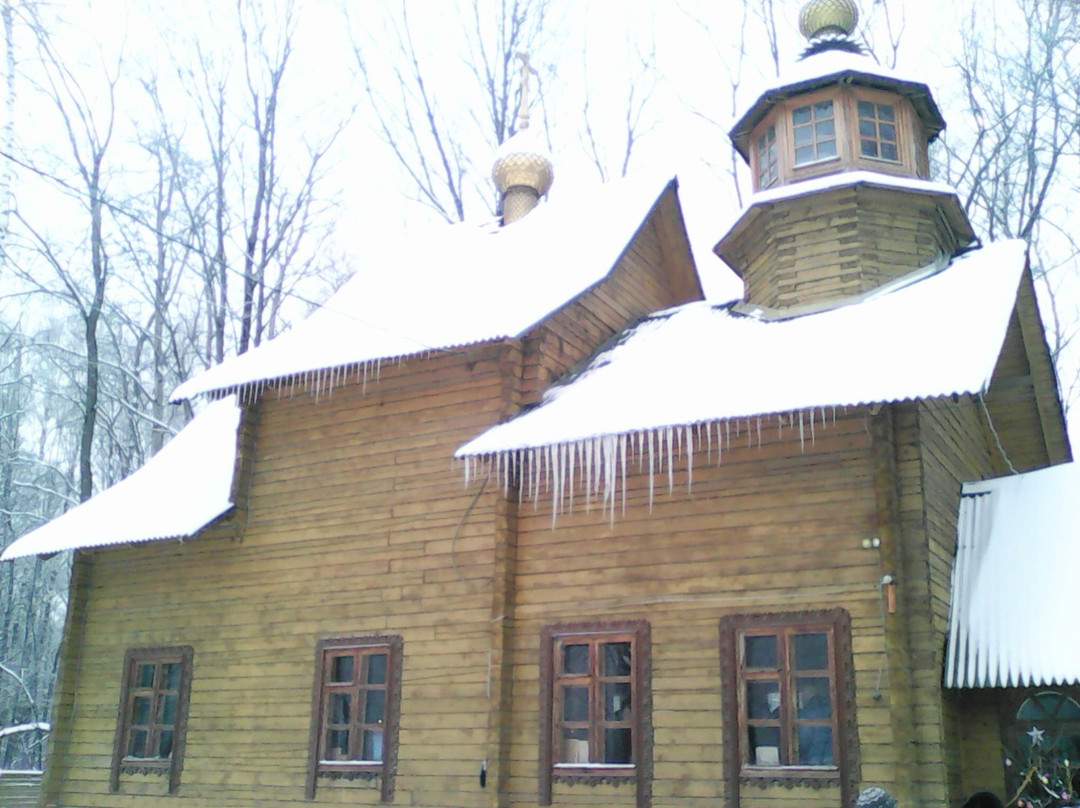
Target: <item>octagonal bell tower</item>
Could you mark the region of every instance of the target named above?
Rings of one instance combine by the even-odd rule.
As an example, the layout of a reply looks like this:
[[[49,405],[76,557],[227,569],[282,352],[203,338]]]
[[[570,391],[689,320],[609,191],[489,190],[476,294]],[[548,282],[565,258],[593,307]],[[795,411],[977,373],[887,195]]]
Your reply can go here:
[[[953,189],[930,181],[928,147],[946,125],[927,85],[877,65],[852,38],[859,15],[852,0],[813,0],[802,9],[799,27],[810,43],[799,62],[758,98],[729,133],[735,148],[750,166],[754,195],[738,220],[714,249],[744,280],[747,302],[776,309],[821,305],[867,291],[970,244],[974,233]]]

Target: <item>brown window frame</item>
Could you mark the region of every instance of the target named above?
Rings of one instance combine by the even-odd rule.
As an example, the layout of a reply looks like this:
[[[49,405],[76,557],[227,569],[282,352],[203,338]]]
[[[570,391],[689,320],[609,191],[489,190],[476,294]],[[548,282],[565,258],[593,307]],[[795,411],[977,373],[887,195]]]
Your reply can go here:
[[[110,792],[118,792],[120,774],[156,774],[168,777],[168,791],[175,794],[179,787],[185,751],[193,662],[193,646],[165,647],[128,649],[125,653],[109,783]],[[174,734],[169,757],[131,757],[127,754],[133,729],[142,729],[149,733],[148,743],[153,747],[161,732],[170,731]],[[150,698],[149,722],[145,724],[134,724],[136,698]],[[176,714],[173,723],[155,720],[164,709],[164,699],[172,694],[176,697]],[[180,665],[179,678],[176,688],[171,688],[163,680],[163,667],[166,663]],[[148,686],[140,685],[136,677],[140,668],[146,665],[155,665],[152,683]]]
[[[380,780],[381,802],[392,803],[397,766],[403,648],[402,637],[395,635],[372,635],[358,637],[322,638],[316,644],[308,761],[305,794],[308,799],[314,799],[319,778],[355,780]],[[382,726],[382,757],[380,761],[356,759],[330,761],[323,758],[327,735],[335,726],[329,720],[332,696],[336,692],[346,692],[354,696],[378,689],[385,692]],[[363,658],[380,653],[387,654],[385,683],[370,683],[359,681]],[[347,684],[330,682],[333,658],[352,655],[356,681]],[[350,747],[356,747],[355,738],[362,739],[363,729],[368,725],[358,721],[350,721]],[[353,704],[358,705],[360,700],[354,697]]]
[[[755,164],[756,190],[761,190],[771,187],[777,183],[780,177],[779,156],[780,148],[776,123],[769,123],[757,137],[754,150]]]
[[[817,788],[840,785],[843,804],[853,804],[859,773],[858,739],[855,718],[855,691],[851,644],[850,616],[843,608],[833,610],[731,615],[720,620],[724,774],[728,808],[737,808],[741,786],[799,785]],[[789,753],[798,725],[819,722],[799,719],[792,715],[790,688],[794,674],[787,662],[780,637],[788,638],[799,633],[826,633],[829,637],[829,672],[834,766],[818,766],[784,763],[784,756]],[[780,720],[771,723],[781,728],[781,764],[774,766],[749,763],[749,728],[752,723],[747,717],[745,690],[747,682],[775,678],[781,685]],[[778,660],[776,669],[747,669],[743,664],[743,637],[768,635],[778,636]]]
[[[651,644],[649,623],[643,620],[548,625],[541,630],[540,665],[540,700],[539,801],[541,805],[551,805],[553,782],[570,784],[635,783],[637,808],[649,808],[651,801],[653,738],[651,712]],[[561,697],[557,691],[560,679],[564,681],[587,682],[589,689],[590,729],[631,727],[632,732],[631,749],[633,764],[563,763],[555,761],[554,739],[563,723],[560,713]],[[600,673],[597,666],[598,654],[591,650],[589,674],[560,674],[556,667],[557,648],[570,644],[589,644],[592,649],[606,642],[631,642],[631,675],[610,677]],[[602,717],[600,686],[604,681],[619,682],[626,680],[631,683],[631,718],[627,721]],[[596,731],[590,733],[595,740],[590,744],[590,758],[598,752],[600,744]]]
[[[792,143],[792,166],[797,169],[810,167],[821,163],[842,160],[842,146],[841,141],[843,118],[840,101],[831,95],[826,95],[820,98],[808,98],[802,103],[792,106],[788,112]],[[818,125],[831,120],[833,130],[831,136],[819,136],[817,130]],[[797,132],[801,129],[807,129],[811,135],[808,143],[799,145],[797,141]],[[810,117],[806,123],[795,123],[795,113],[803,109],[809,110]],[[816,108],[827,103],[831,111],[828,117],[817,118]],[[813,149],[813,157],[802,161],[798,159],[798,150],[808,148]],[[820,151],[823,144],[831,141],[833,151],[831,155],[821,155]]]
[[[859,159],[902,165],[899,111],[896,104],[856,95],[854,99],[854,110],[855,128],[853,133],[855,153]],[[862,126],[864,121],[872,124],[875,133],[873,137],[863,135]],[[872,155],[863,153],[863,141],[873,143],[877,153]],[[881,137],[882,126],[891,126],[893,130],[893,139]],[[896,157],[887,157],[882,155],[884,145],[891,145],[896,153]],[[858,107],[864,104],[871,105],[873,114],[871,117],[864,116]],[[881,108],[889,108],[892,118],[881,117]]]

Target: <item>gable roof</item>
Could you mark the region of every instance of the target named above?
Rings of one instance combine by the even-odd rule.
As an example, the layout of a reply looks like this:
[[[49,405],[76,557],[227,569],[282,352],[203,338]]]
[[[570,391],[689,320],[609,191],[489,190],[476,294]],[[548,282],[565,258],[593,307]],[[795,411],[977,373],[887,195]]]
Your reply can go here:
[[[522,219],[504,227],[478,227],[468,224],[435,227],[423,235],[393,245],[380,262],[363,268],[312,315],[287,332],[242,355],[233,357],[180,385],[171,395],[175,401],[208,392],[241,390],[274,379],[300,376],[336,368],[376,366],[378,362],[520,334],[607,276],[665,191],[678,185],[673,178],[628,178],[543,204]]]
[[[1075,639],[1076,615],[1080,614],[1080,591],[1068,578],[1080,563],[1080,464],[1070,463],[1021,474],[964,485],[960,502],[945,671],[946,688],[1056,685],[1080,682],[1080,644]]]
[[[1026,244],[1015,240],[993,244],[955,258],[939,272],[930,267],[875,291],[853,304],[785,319],[770,320],[742,313],[737,306],[692,303],[652,315],[621,334],[614,345],[594,356],[580,373],[548,390],[537,407],[488,430],[458,449],[456,457],[491,455],[661,428],[779,413],[984,391],[989,386],[1026,262]]]
[[[121,481],[9,545],[0,556],[0,561],[40,554],[50,554],[71,549],[189,537],[232,507],[232,485],[236,463],[237,437],[241,411],[234,397],[227,397],[210,404],[143,466]]]

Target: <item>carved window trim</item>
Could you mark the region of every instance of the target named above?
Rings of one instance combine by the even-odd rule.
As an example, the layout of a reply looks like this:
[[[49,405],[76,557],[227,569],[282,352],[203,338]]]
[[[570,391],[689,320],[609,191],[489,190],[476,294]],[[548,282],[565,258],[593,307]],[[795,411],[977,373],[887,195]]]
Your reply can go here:
[[[307,799],[315,799],[317,779],[379,781],[381,802],[393,803],[395,778],[397,769],[403,647],[402,637],[394,635],[372,635],[363,637],[321,638],[316,645],[307,772],[305,794]],[[339,652],[349,652],[358,663],[367,656],[383,653],[387,656],[385,686],[371,687],[365,683],[352,686],[350,690],[385,690],[381,761],[348,760],[330,761],[322,760],[330,706],[331,676],[331,665],[336,651],[338,656],[347,656]]]
[[[646,620],[610,621],[549,625],[542,628],[540,654],[540,697],[539,804],[552,805],[552,782],[576,785],[635,784],[637,808],[650,808],[653,767],[653,745],[651,681],[651,643],[650,626]],[[589,642],[629,639],[632,643],[632,688],[631,702],[633,706],[633,767],[576,766],[554,763],[554,729],[557,722],[555,711],[558,700],[555,696],[556,670],[556,646],[574,638]]]
[[[723,767],[727,808],[738,808],[741,787],[780,785],[790,788],[840,786],[842,805],[853,804],[859,775],[859,758],[855,703],[854,667],[852,658],[850,617],[844,608],[830,610],[729,615],[720,620],[721,701],[723,720]],[[747,634],[767,634],[769,629],[786,632],[791,630],[826,631],[831,634],[832,642],[830,662],[836,701],[834,721],[836,766],[827,768],[792,765],[769,767],[747,765],[745,721],[741,719],[743,678],[740,669],[739,639]]]
[[[128,649],[125,653],[121,678],[121,685],[108,790],[118,792],[120,774],[154,774],[168,777],[168,792],[173,795],[179,788],[185,750],[193,663],[193,646],[164,647]],[[133,729],[149,733],[148,743],[153,744],[162,732],[172,732],[172,745],[168,758],[127,757]],[[146,724],[134,724],[136,699],[150,699],[149,715]],[[164,665],[180,665],[179,680],[176,688],[170,688],[165,680]],[[176,697],[176,714],[173,722],[163,721],[164,699],[169,696]],[[154,665],[153,681],[148,685],[142,685],[137,678],[142,666]]]

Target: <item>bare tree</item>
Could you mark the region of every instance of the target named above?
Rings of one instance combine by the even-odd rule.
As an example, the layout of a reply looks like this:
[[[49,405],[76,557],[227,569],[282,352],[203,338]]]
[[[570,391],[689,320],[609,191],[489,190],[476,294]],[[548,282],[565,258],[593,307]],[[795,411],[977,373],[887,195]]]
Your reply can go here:
[[[438,101],[438,72],[421,56],[414,24],[405,2],[388,22],[385,40],[392,43],[388,52],[380,53],[375,37],[359,35],[354,48],[359,77],[378,132],[405,173],[414,198],[433,209],[448,222],[463,221],[467,212],[482,199],[492,214],[498,207],[485,163],[481,172],[473,172],[469,154],[491,155],[498,146],[514,134],[517,99],[515,58],[520,53],[536,53],[547,34],[549,0],[497,0],[492,17],[489,3],[469,0],[462,14],[459,51],[472,87],[455,86],[455,106],[473,111],[464,121],[445,113]]]
[[[1059,292],[1062,273],[1075,266],[1080,247],[1071,223],[1071,212],[1061,201],[1078,188],[1080,121],[1080,5],[1062,0],[1017,0],[1010,9],[973,8],[962,33],[962,46],[958,63],[968,113],[943,141],[938,153],[939,173],[960,190],[965,206],[987,238],[1015,237],[1040,244],[1032,253],[1032,269],[1050,305],[1048,337],[1064,388],[1075,392],[1076,372],[1061,364],[1080,330],[1076,311]]]

